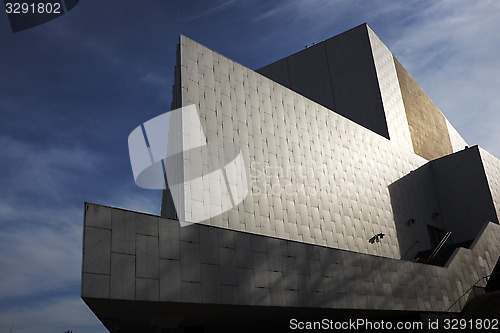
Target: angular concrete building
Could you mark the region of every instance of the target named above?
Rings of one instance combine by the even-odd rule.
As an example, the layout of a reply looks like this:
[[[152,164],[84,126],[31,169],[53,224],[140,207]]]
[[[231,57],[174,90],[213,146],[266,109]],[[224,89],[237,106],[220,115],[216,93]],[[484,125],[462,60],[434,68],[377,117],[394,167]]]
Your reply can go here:
[[[245,327],[251,331],[272,326],[279,331],[289,330],[291,318],[308,321],[326,318],[339,321],[355,318],[388,318],[392,320],[420,320],[423,314],[459,313],[473,291],[485,289],[495,279],[500,253],[500,160],[478,146],[470,147],[367,24],[362,25],[254,71],[182,35],[178,47],[172,110],[195,104],[206,142],[223,142],[238,146],[243,157],[249,194],[225,212],[181,228],[177,216],[188,216],[194,208],[207,210],[219,208],[213,198],[230,189],[227,181],[211,182],[201,194],[180,208],[169,186],[164,192],[161,217],[92,204],[85,204],[82,298],[110,332],[217,332]],[[178,170],[185,175],[192,165],[209,163],[186,153]]]

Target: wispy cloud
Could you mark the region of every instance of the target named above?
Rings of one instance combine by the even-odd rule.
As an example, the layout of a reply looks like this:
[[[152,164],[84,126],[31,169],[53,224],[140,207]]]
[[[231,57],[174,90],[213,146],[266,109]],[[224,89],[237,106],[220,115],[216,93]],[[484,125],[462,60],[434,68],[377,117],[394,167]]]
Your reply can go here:
[[[81,299],[71,296],[49,299],[27,306],[17,306],[0,313],[0,331],[8,333],[12,324],[12,332],[30,332],[45,333],[64,332],[70,330],[74,332],[97,333],[103,333],[108,332],[88,308]]]
[[[41,294],[51,291],[68,289],[68,285],[78,284],[81,264],[81,251],[82,227],[77,225],[63,229],[34,224],[8,231],[0,230],[0,265],[3,271],[0,289],[1,301],[16,296],[25,296]]]
[[[200,6],[199,11],[203,11],[201,13],[186,17],[181,19],[182,22],[187,22],[202,18],[206,16],[213,15],[226,9],[227,9],[238,1],[239,0],[226,0],[208,9],[204,8],[200,8],[205,6],[207,5]]]
[[[100,166],[101,161],[95,153],[81,147],[60,145],[51,145],[45,146],[4,136],[0,136],[0,168],[2,172],[0,184],[7,189],[10,197],[21,197],[32,194],[42,195],[46,200],[49,196],[52,200],[62,199],[68,190],[68,183],[79,178],[80,174]]]
[[[68,144],[44,145],[4,136],[0,136],[0,162],[2,195],[0,199],[0,286],[0,331],[8,331],[14,318],[14,332],[63,332],[71,329],[75,332],[104,332],[103,327],[79,298],[82,247],[83,201],[77,200],[81,195],[73,192],[88,192],[87,187],[95,187],[100,193],[99,199],[94,195],[87,200],[96,200],[100,203],[151,213],[159,213],[161,193],[154,193],[137,191],[130,173],[131,182],[121,181],[118,187],[104,191],[102,186],[85,181],[86,177],[91,178],[111,160],[83,147],[72,146]],[[116,180],[108,179],[113,185]]]

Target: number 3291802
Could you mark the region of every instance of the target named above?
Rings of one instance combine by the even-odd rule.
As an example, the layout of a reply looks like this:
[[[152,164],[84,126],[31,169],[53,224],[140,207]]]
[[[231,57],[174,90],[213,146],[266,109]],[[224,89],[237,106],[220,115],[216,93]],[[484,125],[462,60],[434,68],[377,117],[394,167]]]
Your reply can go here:
[[[45,2],[33,3],[9,2],[5,3],[6,9],[6,14],[61,14],[61,4],[57,2],[51,3],[43,3]]]

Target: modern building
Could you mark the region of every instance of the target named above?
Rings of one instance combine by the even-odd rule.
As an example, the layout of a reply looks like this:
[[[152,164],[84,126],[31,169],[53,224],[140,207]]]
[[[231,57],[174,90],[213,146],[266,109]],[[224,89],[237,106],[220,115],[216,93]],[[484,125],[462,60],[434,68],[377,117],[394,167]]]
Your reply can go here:
[[[214,182],[197,197],[180,207],[169,186],[164,192],[161,217],[87,203],[85,207],[82,298],[110,332],[160,332],[217,331],[245,327],[252,330],[273,324],[278,331],[287,330],[291,319],[308,320],[361,318],[420,319],[423,314],[459,313],[472,293],[484,289],[500,258],[500,160],[476,145],[471,148],[366,23],[254,71],[235,62],[182,35],[178,44],[172,110],[195,104],[207,143],[219,141],[238,146],[243,157],[249,192],[241,202],[200,222],[182,227],[176,217],[190,215],[195,210],[217,210],[218,201],[213,199],[229,189],[226,181]],[[186,154],[179,169],[187,175],[190,165],[209,163]],[[188,193],[192,184],[182,190]]]

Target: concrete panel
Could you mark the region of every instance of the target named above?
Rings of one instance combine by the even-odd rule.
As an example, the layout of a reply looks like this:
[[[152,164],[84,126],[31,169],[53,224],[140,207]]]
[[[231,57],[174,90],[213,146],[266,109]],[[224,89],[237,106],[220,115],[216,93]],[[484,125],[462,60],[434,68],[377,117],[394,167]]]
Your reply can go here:
[[[200,235],[199,231],[198,226],[197,224],[192,224],[190,225],[179,229],[179,236],[181,240],[188,242],[195,243],[199,243],[200,241]]]
[[[205,303],[212,303],[219,304],[221,301],[220,283],[219,274],[219,265],[201,264],[201,275],[202,297],[202,301]]]
[[[175,260],[171,260],[159,259],[160,275],[160,301],[171,301],[176,302],[181,301],[181,268],[180,261]]]
[[[111,210],[106,207],[98,206],[100,205],[89,204],[85,203],[85,222],[87,226],[91,226],[109,229],[111,229]]]
[[[253,271],[252,269],[238,268],[237,272],[238,286],[238,294],[239,304],[245,304],[252,305],[256,304],[255,297],[255,292],[256,288],[255,288]]]
[[[159,279],[150,279],[136,278],[136,301],[159,301]]]
[[[255,288],[254,291],[255,297],[255,301],[256,305],[265,305],[270,306],[272,302],[271,296],[271,292],[269,288]]]
[[[214,264],[218,264],[218,251],[217,228],[200,228],[199,233],[200,231],[200,248],[201,252],[200,255],[201,263]]]
[[[158,236],[158,227],[159,229],[158,222],[158,216],[148,215],[143,214],[145,215],[140,215],[136,217],[136,233],[151,236]]]
[[[136,276],[142,278],[159,279],[159,258],[158,241],[158,237],[141,235],[137,233],[136,238],[136,247],[137,251],[136,258]]]
[[[283,264],[284,282],[285,280],[284,288],[290,290],[297,290],[298,288],[297,279],[297,275],[296,277],[297,272],[295,264],[295,258],[291,257],[284,257],[283,260]]]
[[[255,286],[263,288],[269,288],[269,273],[268,258],[265,253],[261,253],[253,252],[253,256],[254,278]]]
[[[236,233],[228,233],[223,230],[219,229],[217,231],[217,235],[218,243],[220,247],[229,248],[235,248],[235,238]]]
[[[269,270],[275,272],[283,272],[282,257],[284,254],[282,248],[282,243],[285,241],[279,239],[271,238],[267,238],[267,251],[269,267]]]
[[[82,278],[82,297],[97,298],[110,298],[110,275],[95,274],[87,273],[83,273]]]
[[[311,285],[310,277],[308,275],[298,274],[297,275],[298,287],[300,298],[300,304],[304,306],[312,306],[313,304]]]
[[[191,243],[183,241],[180,241],[181,263],[181,281],[199,282],[201,281],[200,262],[200,249],[199,244],[195,243]]]
[[[236,257],[236,252],[234,249],[224,248],[219,248],[220,277],[221,284],[226,285],[238,285],[237,280],[237,276]]]
[[[135,243],[136,225],[135,216],[134,216],[123,210],[113,210],[111,214],[112,226],[112,252],[118,253],[131,254],[135,254]]]
[[[236,256],[237,258],[237,267],[246,268],[254,268],[253,263],[252,250],[251,252],[252,246],[252,235],[245,233],[235,233]]]
[[[201,283],[195,282],[181,282],[181,288],[182,302],[191,303],[200,303],[202,300],[202,294]]]
[[[266,238],[264,237],[252,237],[251,239],[252,249],[254,252],[267,253]]]
[[[135,256],[126,254],[112,253],[111,256],[111,268],[110,299],[123,299],[134,300],[136,295],[135,288]],[[133,217],[135,216],[131,215],[129,216]]]
[[[111,236],[111,232],[110,230],[86,226],[84,234],[84,257],[82,270],[86,273],[110,274]],[[100,207],[102,212],[103,208],[104,207]],[[112,211],[108,209],[110,214]]]
[[[271,272],[269,273],[271,296],[271,304],[274,306],[285,306],[285,296],[284,281],[284,277],[282,272]]]
[[[179,235],[180,229],[179,223],[180,222],[166,219],[159,219],[159,254],[160,258],[180,260],[180,245],[179,241],[180,237]]]
[[[222,285],[220,286],[221,298],[221,304],[237,304],[239,303],[238,292],[238,287],[234,286]]]

